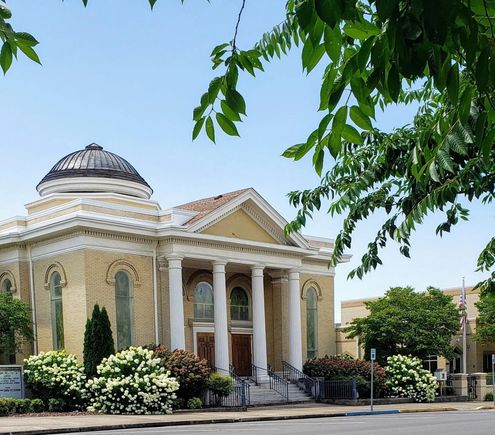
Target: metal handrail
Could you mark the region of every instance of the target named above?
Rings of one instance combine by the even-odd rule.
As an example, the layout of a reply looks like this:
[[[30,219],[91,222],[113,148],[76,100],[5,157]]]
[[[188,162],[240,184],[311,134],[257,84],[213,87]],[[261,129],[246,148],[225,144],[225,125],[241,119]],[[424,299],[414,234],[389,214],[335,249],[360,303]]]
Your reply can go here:
[[[282,360],[282,372],[283,378],[292,383],[298,385],[301,389],[301,383],[305,384],[304,385],[304,391],[310,394],[315,399],[319,399],[320,395],[320,384],[318,380],[307,375],[287,362]]]
[[[239,405],[243,408],[245,408],[250,405],[250,386],[248,382],[237,374],[233,366],[229,364],[229,370],[215,367],[214,366],[213,370],[220,373],[224,373],[229,375],[232,378],[233,392],[230,394],[236,396],[233,401],[237,402],[236,398],[238,398]]]
[[[279,394],[287,401],[289,401],[289,387],[288,389],[289,382],[276,374],[270,366],[266,369],[255,365],[251,363],[252,374],[250,378],[254,381],[256,385],[259,385],[258,376],[258,372],[266,372],[269,378],[269,384],[270,388]]]

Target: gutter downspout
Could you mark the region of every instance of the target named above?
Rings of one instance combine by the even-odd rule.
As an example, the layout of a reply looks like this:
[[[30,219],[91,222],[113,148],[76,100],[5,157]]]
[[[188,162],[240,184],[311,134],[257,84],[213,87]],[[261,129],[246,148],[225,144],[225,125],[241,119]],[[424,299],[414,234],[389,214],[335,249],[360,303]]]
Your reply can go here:
[[[154,321],[155,343],[156,345],[160,344],[159,330],[158,307],[158,302],[157,279],[157,252],[158,242],[157,240],[153,248],[153,292],[154,314]]]
[[[29,244],[27,248],[29,268],[30,295],[32,311],[33,333],[34,337],[33,346],[34,355],[38,354],[38,345],[37,326],[36,303],[35,299],[34,276],[31,247]]]

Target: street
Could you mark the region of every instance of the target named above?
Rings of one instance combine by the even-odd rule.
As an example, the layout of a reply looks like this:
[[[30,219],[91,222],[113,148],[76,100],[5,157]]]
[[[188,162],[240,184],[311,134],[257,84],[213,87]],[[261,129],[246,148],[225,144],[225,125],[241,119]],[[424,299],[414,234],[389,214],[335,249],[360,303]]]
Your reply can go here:
[[[256,422],[178,426],[174,426],[159,428],[146,428],[123,430],[102,431],[97,433],[112,435],[121,434],[125,435],[164,434],[205,434],[212,433],[273,434],[305,434],[318,435],[322,434],[375,435],[399,434],[403,435],[416,434],[426,435],[431,434],[468,435],[495,434],[495,411],[469,411],[455,412],[446,412],[409,413],[390,415],[339,417]],[[96,432],[82,432],[90,435]]]

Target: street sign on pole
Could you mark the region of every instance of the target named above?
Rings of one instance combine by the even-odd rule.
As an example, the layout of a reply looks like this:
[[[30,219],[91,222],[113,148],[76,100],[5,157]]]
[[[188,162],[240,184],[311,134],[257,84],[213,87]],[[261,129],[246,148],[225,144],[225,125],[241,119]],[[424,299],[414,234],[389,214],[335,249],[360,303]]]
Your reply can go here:
[[[492,354],[492,391],[494,406],[495,404],[495,354]]]
[[[370,403],[370,411],[373,412],[373,408],[374,388],[373,389],[374,381],[374,362],[376,358],[376,350],[377,349],[373,348],[370,350],[371,370],[371,382]]]

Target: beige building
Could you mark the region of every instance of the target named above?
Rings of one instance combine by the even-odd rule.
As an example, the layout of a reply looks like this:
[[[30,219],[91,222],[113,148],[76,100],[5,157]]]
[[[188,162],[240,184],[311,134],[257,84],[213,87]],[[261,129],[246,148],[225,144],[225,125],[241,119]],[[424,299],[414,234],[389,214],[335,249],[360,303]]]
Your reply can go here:
[[[467,373],[491,372],[491,356],[495,351],[495,343],[482,344],[474,340],[474,335],[476,332],[476,328],[478,313],[475,303],[479,300],[479,289],[474,289],[471,287],[466,287],[467,332]],[[368,311],[365,305],[366,302],[375,300],[379,298],[369,298],[367,299],[347,300],[341,302],[341,323],[336,325],[336,349],[338,354],[348,354],[359,358],[363,358],[363,349],[359,344],[357,339],[349,339],[342,330],[351,323],[353,319],[360,317],[364,317],[368,315]],[[434,371],[438,368],[443,368],[452,373],[459,373],[463,372],[462,361],[462,334],[459,330],[459,334],[453,337],[453,344],[455,348],[457,356],[453,361],[447,361],[442,357],[433,356],[425,362],[425,366]],[[448,295],[452,296],[454,302],[458,303],[460,299],[461,288],[454,288],[444,289],[443,292]]]
[[[279,369],[283,359],[299,369],[308,357],[335,353],[334,304],[334,269],[327,267],[334,243],[329,239],[284,233],[285,220],[252,188],[227,193],[166,209],[151,199],[152,189],[129,162],[94,143],[61,159],[37,186],[40,198],[26,205],[28,215],[0,221],[0,288],[32,305],[35,341],[25,353],[62,349],[82,357],[84,325],[96,302],[108,310],[117,348],[160,342],[171,348],[183,348],[205,357],[216,367],[227,370],[232,363],[239,374],[250,374],[252,363],[264,370],[268,364]]]

